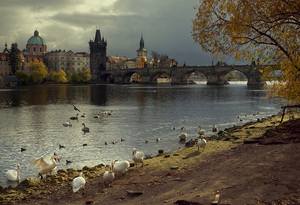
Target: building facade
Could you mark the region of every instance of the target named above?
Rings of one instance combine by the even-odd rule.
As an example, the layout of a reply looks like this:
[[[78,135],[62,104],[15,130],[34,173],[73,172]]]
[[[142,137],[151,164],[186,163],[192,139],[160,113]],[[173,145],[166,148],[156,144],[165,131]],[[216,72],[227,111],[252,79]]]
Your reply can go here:
[[[89,54],[85,52],[75,53],[74,52],[70,50],[66,52],[65,50],[58,50],[54,51],[50,51],[44,55],[45,59],[45,64],[49,70],[54,70],[52,71],[59,72],[61,69],[65,72],[69,71],[73,73],[79,71],[82,67],[86,67],[90,68],[89,61]]]
[[[99,73],[103,70],[106,70],[106,64],[107,58],[106,54],[107,46],[107,41],[105,41],[103,37],[101,40],[101,36],[99,28],[98,30],[97,28],[94,41],[90,40],[89,44],[90,50],[90,67],[91,81],[93,82],[97,82],[99,77]]]

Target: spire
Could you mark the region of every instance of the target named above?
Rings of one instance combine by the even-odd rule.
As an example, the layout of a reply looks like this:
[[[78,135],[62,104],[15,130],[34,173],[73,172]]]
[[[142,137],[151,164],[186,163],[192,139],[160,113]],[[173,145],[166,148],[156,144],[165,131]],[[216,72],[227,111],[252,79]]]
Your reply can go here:
[[[100,31],[98,28],[96,31],[95,38],[95,42],[101,42],[101,38]]]
[[[140,50],[143,50],[144,48],[144,44],[143,35],[141,35],[140,46]]]

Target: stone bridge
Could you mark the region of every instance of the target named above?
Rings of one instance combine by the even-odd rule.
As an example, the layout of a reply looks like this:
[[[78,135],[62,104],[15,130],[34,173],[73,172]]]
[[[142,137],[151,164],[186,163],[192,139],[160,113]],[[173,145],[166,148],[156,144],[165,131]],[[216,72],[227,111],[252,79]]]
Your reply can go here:
[[[251,65],[233,65],[211,66],[188,66],[165,68],[134,68],[126,69],[106,70],[102,70],[98,75],[98,83],[110,83],[123,84],[130,83],[130,79],[133,73],[138,73],[141,77],[141,84],[156,84],[158,78],[167,76],[170,80],[170,84],[188,84],[188,79],[191,74],[197,71],[205,75],[207,79],[207,85],[221,85],[228,84],[226,77],[230,72],[236,70],[241,72],[247,77],[248,81],[247,86],[261,86],[265,84],[265,81],[261,77],[261,72],[258,70],[263,69],[263,66],[258,66],[254,63]]]

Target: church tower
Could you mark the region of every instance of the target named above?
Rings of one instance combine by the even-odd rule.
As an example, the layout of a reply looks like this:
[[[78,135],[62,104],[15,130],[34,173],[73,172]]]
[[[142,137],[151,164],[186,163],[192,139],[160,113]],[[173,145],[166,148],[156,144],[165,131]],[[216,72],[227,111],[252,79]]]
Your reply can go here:
[[[144,47],[144,43],[143,36],[141,36],[140,45],[140,47],[137,51],[137,59],[139,59],[144,58],[146,62],[147,60],[147,51]]]
[[[106,57],[107,41],[105,41],[103,37],[101,40],[101,36],[99,28],[98,30],[97,28],[94,41],[90,40],[89,44],[90,50],[90,65],[91,81],[94,82],[98,82],[99,78],[99,75],[101,71],[106,70]]]

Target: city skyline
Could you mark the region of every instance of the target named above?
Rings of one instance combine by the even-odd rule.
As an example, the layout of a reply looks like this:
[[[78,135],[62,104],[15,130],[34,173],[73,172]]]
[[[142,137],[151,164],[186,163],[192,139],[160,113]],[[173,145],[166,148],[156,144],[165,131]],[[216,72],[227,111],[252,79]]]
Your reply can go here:
[[[6,41],[9,49],[12,43],[17,42],[20,50],[23,50],[26,46],[27,41],[33,34],[36,29],[38,30],[40,35],[46,42],[48,52],[52,50],[71,50],[74,52],[90,52],[88,42],[94,39],[95,30],[100,28],[101,35],[108,42],[107,49],[107,55],[112,55],[125,56],[129,58],[136,58],[136,51],[139,47],[140,38],[142,34],[146,45],[145,46],[148,52],[148,58],[151,57],[150,51],[155,51],[161,54],[166,54],[175,59],[181,64],[192,65],[211,65],[213,58],[209,53],[204,52],[200,46],[194,42],[191,35],[192,27],[192,19],[195,18],[196,11],[193,7],[197,5],[200,1],[196,0],[183,1],[179,0],[150,1],[144,0],[107,0],[100,3],[91,1],[76,1],[78,0],[44,2],[35,0],[25,1],[10,0],[12,1],[2,2],[0,10],[1,19],[0,24],[2,28],[0,32],[0,50],[3,51]],[[219,59],[228,62],[228,57]]]

